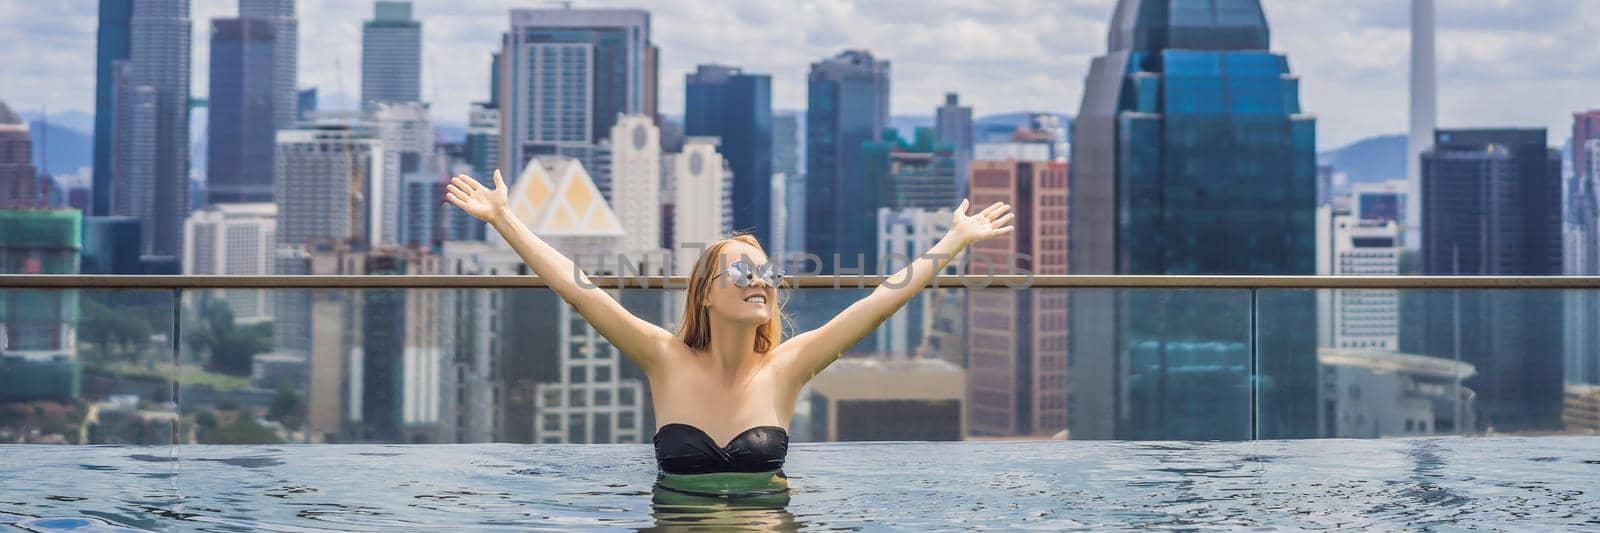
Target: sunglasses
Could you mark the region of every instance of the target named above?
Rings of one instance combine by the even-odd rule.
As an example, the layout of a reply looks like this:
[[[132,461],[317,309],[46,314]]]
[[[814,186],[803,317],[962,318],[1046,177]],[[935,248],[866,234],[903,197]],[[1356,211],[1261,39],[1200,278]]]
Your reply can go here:
[[[761,279],[768,287],[776,287],[782,282],[784,275],[778,266],[771,262],[765,263],[758,266],[748,260],[742,259],[731,264],[722,272],[713,277],[724,275],[731,279],[734,285],[740,288],[746,288],[753,284],[756,279]]]

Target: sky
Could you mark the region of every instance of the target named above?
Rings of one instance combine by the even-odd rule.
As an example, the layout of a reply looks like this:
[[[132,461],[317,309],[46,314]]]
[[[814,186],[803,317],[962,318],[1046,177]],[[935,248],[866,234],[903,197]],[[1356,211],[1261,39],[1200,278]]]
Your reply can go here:
[[[804,109],[806,72],[810,63],[848,48],[864,48],[892,62],[892,114],[930,116],[946,92],[957,92],[978,116],[1017,111],[1078,112],[1086,70],[1093,57],[1104,53],[1112,0],[575,0],[577,6],[646,8],[652,12],[653,40],[661,49],[661,112],[682,114],[684,75],[703,63],[731,65],[772,76],[775,108]],[[1572,112],[1600,107],[1600,0],[1437,0],[1440,127],[1547,127],[1552,145],[1563,144],[1570,134]],[[1272,50],[1288,55],[1291,70],[1302,79],[1302,108],[1318,117],[1318,144],[1325,150],[1374,135],[1404,132],[1407,127],[1409,32],[1409,2],[1398,0],[1262,0],[1272,31]],[[96,0],[0,0],[0,98],[19,111],[93,111]],[[560,5],[540,0],[416,0],[414,9],[424,28],[424,95],[441,121],[465,122],[469,102],[486,99],[489,57],[508,25],[509,8]],[[300,0],[300,86],[316,86],[323,95],[359,93],[361,23],[373,12],[368,0]],[[207,93],[210,19],[236,16],[236,0],[193,0],[193,94],[199,98]]]

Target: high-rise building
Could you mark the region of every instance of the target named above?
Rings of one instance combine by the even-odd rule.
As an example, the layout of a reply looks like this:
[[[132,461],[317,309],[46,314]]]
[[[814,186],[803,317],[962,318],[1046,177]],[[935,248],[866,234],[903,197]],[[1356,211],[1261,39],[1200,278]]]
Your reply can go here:
[[[620,116],[612,127],[610,140],[612,159],[613,191],[611,205],[621,222],[627,234],[619,251],[636,261],[644,260],[644,254],[656,254],[660,249],[662,195],[660,189],[662,156],[660,148],[659,130],[651,118],[641,115]]]
[[[519,176],[528,159],[553,155],[575,158],[594,174],[598,185],[609,180],[601,168],[597,146],[609,137],[611,128],[619,115],[634,114],[657,117],[656,47],[650,40],[650,14],[640,9],[576,9],[569,6],[559,8],[513,9],[510,13],[510,32],[505,36],[499,62],[501,125],[503,147],[501,167],[508,176]]]
[[[1434,130],[1437,124],[1437,69],[1435,61],[1435,17],[1434,0],[1411,0],[1411,31],[1409,133],[1407,151],[1407,211],[1415,215],[1403,224],[1408,240],[1407,249],[1418,250],[1424,236],[1421,217],[1422,204],[1420,158],[1432,145]]]
[[[114,99],[111,214],[134,216],[141,220],[141,254],[156,262],[175,261],[181,252],[182,223],[190,207],[189,173],[190,141],[189,126],[191,33],[189,0],[149,0],[134,3],[129,24],[131,49],[127,61],[113,62]]]
[[[926,253],[947,234],[952,218],[952,209],[901,208],[895,209],[885,207],[878,210],[878,223],[880,271],[887,273],[896,272]],[[873,336],[877,353],[893,357],[908,357],[920,354],[927,338],[936,334],[935,319],[940,303],[957,301],[962,293],[960,288],[931,288],[922,290],[874,331]],[[960,274],[963,257],[952,258],[942,274]]]
[[[4,102],[0,100],[0,209],[29,208],[43,207],[39,178],[32,161],[32,145],[29,126],[20,119]]]
[[[1119,0],[1114,12],[1106,54],[1093,60],[1071,139],[1071,271],[1075,274],[1312,274],[1315,270],[1316,153],[1314,119],[1300,110],[1298,78],[1290,73],[1286,56],[1270,52],[1267,20],[1257,0]],[[1171,295],[1129,291],[1083,291],[1073,294],[1072,333],[1075,438],[1162,439],[1234,439],[1315,435],[1316,326],[1314,313],[1271,314],[1256,345],[1266,386],[1258,392],[1263,407],[1256,425],[1236,414],[1249,409],[1251,399],[1232,384],[1249,382],[1251,344],[1231,331],[1243,331],[1235,302],[1216,294]],[[1314,310],[1313,293],[1273,293],[1266,304]]]
[[[279,118],[276,111],[279,98],[276,76],[281,74],[275,63],[278,54],[276,25],[268,19],[234,18],[213,20],[211,26],[209,113],[207,132],[207,198],[209,203],[252,202],[271,202],[273,193],[272,178],[276,131]]]
[[[408,0],[400,1],[378,0],[375,4],[374,18],[363,24],[361,71],[362,75],[361,100],[363,106],[373,102],[386,103],[421,102],[422,46],[422,23],[412,17],[412,3]]]
[[[732,223],[731,194],[731,176],[722,157],[717,150],[717,138],[689,137],[681,153],[667,156],[663,163],[667,184],[664,189],[670,191],[673,199],[672,240],[670,248],[675,258],[675,274],[688,275],[703,248],[727,236]]]
[[[965,190],[956,173],[960,161],[953,146],[937,141],[935,129],[917,128],[913,143],[905,143],[897,136],[885,135],[885,140],[867,144],[863,149],[867,157],[866,175],[869,182],[879,182],[884,184],[886,206],[895,209],[915,208],[920,209],[952,209],[964,198]]]
[[[311,90],[310,107],[304,106],[304,95],[297,92],[298,72],[298,21],[296,17],[295,0],[239,0],[239,18],[267,20],[273,27],[275,37],[273,44],[272,105],[275,129],[289,128],[299,119],[301,111],[315,111],[315,89]],[[214,67],[212,76],[216,76]]]
[[[370,127],[357,124],[325,124],[278,132],[275,181],[278,212],[277,242],[282,246],[297,246],[315,243],[347,243],[357,247],[371,245],[377,238],[376,220],[381,218],[381,209],[373,199],[382,196],[377,189],[386,181],[386,151],[382,141]]]
[[[80,265],[80,272],[84,274],[141,274],[145,273],[139,260],[140,236],[139,220],[133,217],[103,216],[90,216],[83,219],[83,238]]]
[[[806,211],[805,250],[822,258],[821,273],[832,274],[837,269],[872,269],[862,258],[876,250],[874,218],[878,207],[885,206],[880,184],[868,183],[864,175],[863,144],[877,139],[888,124],[890,76],[890,62],[876,58],[866,50],[848,50],[834,57],[812,63],[808,77],[808,98],[806,132]]]
[[[1401,251],[1400,228],[1396,219],[1362,219],[1355,215],[1337,212],[1328,207],[1318,209],[1318,227],[1317,274],[1331,276],[1398,276]],[[1319,317],[1328,336],[1319,345],[1344,350],[1394,351],[1399,350],[1399,290],[1342,289],[1321,292],[1318,299],[1326,301]]]
[[[793,112],[773,113],[773,171],[791,176],[803,175],[803,167],[800,152],[802,137],[800,126],[803,116]]]
[[[182,262],[182,274],[187,275],[265,275],[273,273],[277,206],[272,203],[224,203],[215,204],[192,213],[185,221],[185,249]],[[272,320],[271,300],[266,289],[230,289],[216,292],[218,296],[228,304],[235,320],[245,324]]]
[[[399,244],[434,250],[446,239],[446,216],[458,212],[464,212],[440,201],[448,181],[440,172],[416,171],[403,175],[402,182],[401,227]]]
[[[435,155],[435,137],[428,105],[417,102],[400,103],[371,103],[371,118],[386,153],[383,159],[385,166],[383,176],[388,179],[373,185],[374,197],[378,215],[374,220],[377,231],[375,244],[401,244],[405,242],[405,230],[413,213],[404,208],[408,176],[423,175],[413,180],[438,181],[444,174]],[[427,213],[415,213],[420,217],[426,217]]]
[[[944,104],[936,108],[936,128],[938,141],[952,147],[956,160],[956,175],[959,182],[958,187],[962,194],[966,192],[967,164],[974,159],[973,114],[972,106],[960,106],[958,93],[946,93]]]
[[[773,243],[773,229],[771,225],[771,187],[774,141],[770,75],[745,73],[740,68],[714,65],[699,65],[696,72],[686,75],[685,135],[694,136],[713,136],[721,139],[720,151],[726,159],[734,177],[732,196],[734,230],[751,234],[764,244]]]
[[[111,215],[111,201],[113,189],[114,132],[117,127],[113,119],[116,114],[116,62],[129,60],[131,53],[131,22],[133,10],[133,0],[99,0],[96,53],[96,83],[93,167],[91,186],[91,209],[86,213],[99,216]]]
[[[297,91],[297,110],[296,121],[304,121],[309,113],[318,111],[318,93],[317,88],[313,87]]]
[[[974,290],[967,293],[969,431],[976,435],[1054,435],[1068,428],[1069,416],[1067,379],[1068,303],[1066,290]],[[975,161],[971,163],[970,202],[977,210],[1000,201],[1013,206],[1015,232],[1010,236],[974,243],[968,250],[967,275],[1006,274],[1066,274],[1068,266],[1068,165],[1064,162],[1038,161]]]
[[[1572,233],[1564,244],[1568,259],[1568,268],[1564,271],[1569,275],[1600,275],[1600,110],[1585,116],[1585,141],[1579,144],[1580,136],[1575,134],[1572,141],[1574,154],[1584,153],[1583,159],[1574,162],[1582,167],[1575,167],[1576,181],[1574,189],[1580,189],[1580,193],[1576,195],[1569,189],[1568,201],[1576,203],[1568,212],[1569,227],[1584,227],[1584,231]],[[1600,385],[1600,327],[1594,327],[1600,320],[1600,290],[1564,291],[1565,308],[1566,358],[1566,378],[1569,383]]]
[[[1492,129],[1488,130],[1437,130],[1432,148],[1422,156],[1423,273],[1430,275],[1559,275],[1562,269],[1560,154],[1547,146],[1544,129]],[[1501,430],[1559,428],[1563,377],[1563,330],[1561,294],[1541,291],[1460,291],[1449,298],[1430,298],[1426,304],[1421,354],[1455,358],[1475,365],[1479,375],[1464,383],[1478,393],[1479,424]]]
[[[44,290],[0,290],[0,353],[0,402],[48,400],[70,402],[78,396],[81,370],[77,362],[78,294],[74,291]],[[0,209],[0,274],[77,274],[79,263],[81,212],[69,209]]]

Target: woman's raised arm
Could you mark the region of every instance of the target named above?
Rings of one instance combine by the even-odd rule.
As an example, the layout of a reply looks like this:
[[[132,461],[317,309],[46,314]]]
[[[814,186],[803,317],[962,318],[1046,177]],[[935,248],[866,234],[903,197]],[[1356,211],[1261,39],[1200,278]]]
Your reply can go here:
[[[796,336],[784,343],[789,354],[786,362],[790,375],[802,385],[820,372],[900,309],[921,290],[957,255],[974,242],[1010,234],[1015,229],[1010,225],[1013,215],[1006,213],[1011,206],[998,202],[973,215],[967,215],[968,201],[964,200],[953,214],[952,224],[946,235],[926,253],[880,284],[871,294],[856,302],[819,328]]]
[[[674,336],[662,328],[630,313],[605,291],[594,285],[572,260],[537,236],[511,213],[507,198],[508,190],[498,169],[493,178],[495,187],[491,189],[465,175],[455,176],[447,187],[446,201],[475,217],[488,223],[504,238],[537,276],[545,281],[548,287],[569,304],[597,331],[648,374],[652,372],[668,342],[675,340]]]

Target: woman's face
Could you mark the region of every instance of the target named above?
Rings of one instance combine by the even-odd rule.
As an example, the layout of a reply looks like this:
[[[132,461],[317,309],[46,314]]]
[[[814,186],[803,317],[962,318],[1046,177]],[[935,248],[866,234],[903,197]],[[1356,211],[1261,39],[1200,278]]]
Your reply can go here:
[[[720,261],[710,266],[714,269],[706,295],[705,305],[710,316],[740,324],[758,326],[769,321],[776,311],[776,290],[758,275],[745,287],[739,287],[728,273],[728,267],[740,261],[747,261],[753,268],[767,263],[767,256],[754,247],[743,242],[733,241],[722,247]]]

